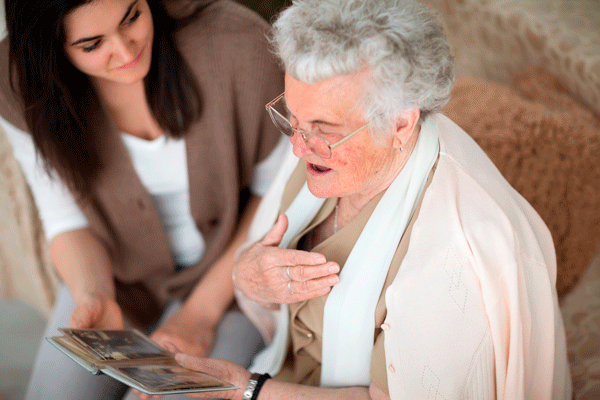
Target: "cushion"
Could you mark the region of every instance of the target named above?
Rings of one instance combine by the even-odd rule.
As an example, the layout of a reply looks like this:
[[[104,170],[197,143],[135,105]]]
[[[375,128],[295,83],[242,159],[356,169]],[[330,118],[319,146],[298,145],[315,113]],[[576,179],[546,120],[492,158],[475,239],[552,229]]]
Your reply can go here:
[[[472,78],[458,79],[451,98],[443,112],[471,135],[486,152],[512,186],[530,202],[549,227],[556,247],[558,268],[557,285],[559,295],[565,294],[575,283],[578,277],[589,264],[600,243],[600,147],[600,117],[571,97],[558,79],[543,70],[534,69],[517,76],[511,88]]]
[[[422,0],[425,4],[436,10],[445,24],[456,55],[457,72],[461,76],[472,76],[509,85],[515,75],[529,68],[542,65],[560,79],[573,95],[600,114],[600,1],[594,0]]]
[[[24,177],[17,162],[12,155],[12,149],[4,133],[0,127],[0,299],[21,299],[38,311],[45,317],[49,316],[55,297],[55,291],[58,286],[59,281],[51,263],[46,242],[34,202]]]
[[[581,277],[576,286],[562,299],[561,310],[565,324],[568,347],[568,354],[573,381],[574,399],[579,400],[600,399],[600,249],[587,270]]]

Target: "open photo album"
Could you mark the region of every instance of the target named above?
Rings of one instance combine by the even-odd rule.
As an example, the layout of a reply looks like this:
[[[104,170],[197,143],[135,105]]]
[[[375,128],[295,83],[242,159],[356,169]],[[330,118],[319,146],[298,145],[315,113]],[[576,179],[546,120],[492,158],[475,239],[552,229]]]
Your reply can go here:
[[[172,353],[168,352],[138,330],[108,330],[59,328],[63,336],[48,337],[47,340],[66,355],[93,374],[103,373],[133,388],[149,395],[235,390],[235,386],[203,373],[190,370],[182,367],[177,364]]]

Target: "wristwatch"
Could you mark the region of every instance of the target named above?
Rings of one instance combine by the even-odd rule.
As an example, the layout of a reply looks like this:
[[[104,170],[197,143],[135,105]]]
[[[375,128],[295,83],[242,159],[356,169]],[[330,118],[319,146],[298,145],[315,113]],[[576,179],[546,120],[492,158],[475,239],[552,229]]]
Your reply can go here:
[[[242,398],[244,400],[256,400],[259,392],[262,386],[267,379],[271,378],[269,374],[262,374],[253,373],[249,379],[249,381],[245,391],[244,392]]]
[[[253,373],[249,379],[249,381],[246,389],[243,394],[242,399],[245,400],[251,400],[259,378],[260,378],[260,374],[254,373]]]

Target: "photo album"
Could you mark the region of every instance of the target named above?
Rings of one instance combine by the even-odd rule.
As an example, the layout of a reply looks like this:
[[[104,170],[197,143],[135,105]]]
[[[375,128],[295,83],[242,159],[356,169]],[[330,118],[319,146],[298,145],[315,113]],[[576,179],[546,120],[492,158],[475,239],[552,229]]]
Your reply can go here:
[[[103,373],[141,392],[152,395],[232,390],[239,389],[228,383],[203,373],[190,370],[180,366],[176,362],[173,354],[160,347],[144,334],[135,329],[124,330],[73,329],[59,328],[63,336],[48,337],[47,340],[66,355],[93,374]]]

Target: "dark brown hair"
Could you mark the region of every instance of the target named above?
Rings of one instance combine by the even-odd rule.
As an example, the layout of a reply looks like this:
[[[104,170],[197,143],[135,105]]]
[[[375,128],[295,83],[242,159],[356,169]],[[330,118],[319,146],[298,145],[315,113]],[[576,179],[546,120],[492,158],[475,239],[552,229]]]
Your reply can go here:
[[[66,57],[63,48],[65,39],[62,24],[64,17],[78,7],[93,0],[5,0],[8,37],[11,86],[22,100],[25,120],[37,151],[42,156],[47,173],[55,171],[75,194],[88,197],[103,167],[101,160],[98,140],[91,129],[93,110],[98,109],[99,101],[87,76],[75,68]],[[146,97],[153,114],[161,127],[174,137],[183,137],[193,121],[199,117],[201,104],[199,89],[190,69],[185,63],[174,42],[174,33],[183,25],[191,20],[198,12],[184,20],[176,20],[170,17],[162,0],[147,0],[151,11],[154,25],[154,36],[151,67],[145,79]]]

